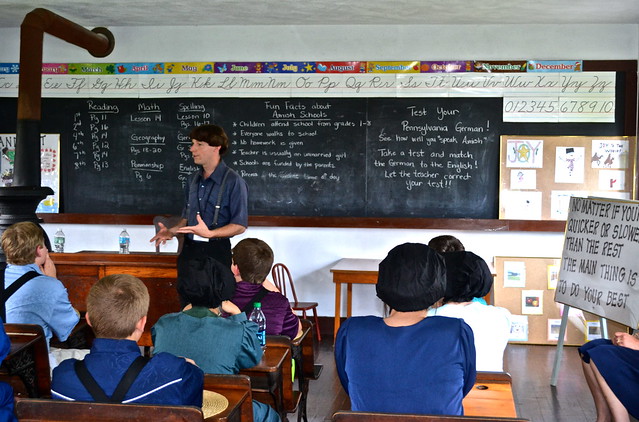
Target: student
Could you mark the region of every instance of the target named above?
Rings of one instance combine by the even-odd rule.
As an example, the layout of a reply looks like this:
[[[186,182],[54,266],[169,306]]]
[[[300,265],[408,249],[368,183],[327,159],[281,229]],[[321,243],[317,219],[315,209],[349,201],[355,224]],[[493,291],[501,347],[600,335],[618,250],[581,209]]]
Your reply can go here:
[[[461,241],[455,237],[451,235],[440,235],[442,236],[437,236],[431,239],[428,244],[429,247],[440,253],[459,251],[464,251],[465,248]]]
[[[160,230],[150,241],[158,245],[172,238],[178,233],[185,234],[184,245],[179,259],[188,259],[206,256],[211,256],[230,267],[231,263],[231,249],[230,238],[244,232],[248,226],[248,190],[246,182],[234,171],[228,167],[222,159],[229,147],[229,140],[223,128],[216,125],[208,124],[194,128],[190,134],[192,144],[190,150],[195,164],[201,166],[200,170],[192,174],[185,188],[185,205],[182,212],[182,219],[175,227],[167,228],[160,223]]]
[[[0,421],[7,422],[11,422],[16,421],[16,417],[14,415],[14,393],[12,388],[7,382],[0,382]],[[0,362],[4,360],[10,351],[10,340],[4,329],[4,325],[0,319]]]
[[[232,251],[233,257],[233,264],[231,268],[237,283],[235,293],[231,301],[249,316],[253,308],[254,302],[261,302],[262,310],[266,318],[266,334],[271,335],[286,335],[292,339],[301,333],[301,323],[293,311],[287,298],[278,292],[270,290],[270,282],[268,288],[264,286],[266,278],[270,271],[274,260],[273,250],[263,241],[252,237],[239,241]]]
[[[37,324],[42,326],[48,346],[54,333],[61,342],[66,340],[79,320],[79,313],[71,306],[66,288],[56,277],[56,269],[45,243],[42,229],[34,223],[25,221],[13,224],[3,232],[1,239],[2,248],[6,256],[7,266],[4,272],[4,287],[7,291],[15,283],[24,283],[7,300],[5,304],[7,323],[28,324]],[[58,357],[63,353],[61,349],[50,348],[49,360],[51,368],[55,367],[58,362]]]
[[[378,297],[392,309],[386,318],[370,316],[348,318],[340,327],[335,344],[336,367],[341,382],[351,401],[351,409],[355,411],[449,415],[463,415],[462,399],[473,387],[476,375],[475,364],[476,359],[471,328],[461,319],[435,316],[426,318],[427,309],[445,294],[445,269],[443,258],[428,246],[421,244],[407,243],[393,248],[380,264],[376,289]]]
[[[639,418],[639,338],[637,338],[639,332],[635,331],[634,335],[622,332],[615,332],[613,340],[599,339],[588,342],[579,348],[585,378],[593,396],[597,413],[597,422],[605,422],[609,421],[622,422],[630,421],[630,415],[635,419]]]
[[[474,253],[465,251],[442,253],[445,261],[447,277],[443,306],[430,308],[428,312],[429,316],[443,316],[463,319],[473,330],[476,353],[476,370],[481,371],[492,371],[499,372],[503,371],[503,356],[510,334],[510,322],[511,314],[507,309],[483,304],[472,300],[476,297],[484,295],[490,290],[493,283],[493,277],[485,261]]]
[[[65,360],[53,371],[52,386],[52,397],[59,400],[110,402],[202,406],[203,386],[203,372],[191,362],[167,353],[158,353],[151,359],[142,357],[137,343],[144,331],[149,305],[149,296],[147,288],[138,278],[123,273],[104,277],[92,286],[88,295],[86,319],[96,336],[90,352],[82,361],[74,359]],[[123,386],[128,378],[130,384]]]
[[[233,295],[236,283],[230,269],[211,257],[178,261],[178,292],[182,301],[188,303],[181,312],[163,315],[152,328],[152,336],[154,347],[154,353],[166,352],[192,359],[205,373],[218,374],[236,374],[242,369],[254,366],[260,361],[263,353],[257,335],[257,324],[247,320],[246,315],[229,300]],[[271,407],[253,400],[254,421],[280,421],[279,416]],[[221,317],[223,312],[232,315],[226,319]]]

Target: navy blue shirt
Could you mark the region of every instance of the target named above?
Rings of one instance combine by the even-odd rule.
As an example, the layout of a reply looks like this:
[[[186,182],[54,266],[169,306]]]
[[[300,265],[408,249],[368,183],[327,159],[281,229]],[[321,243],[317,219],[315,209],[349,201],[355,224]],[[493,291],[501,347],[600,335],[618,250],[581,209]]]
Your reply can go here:
[[[196,215],[199,214],[210,229],[218,228],[231,224],[237,224],[248,228],[248,187],[245,181],[235,171],[231,169],[221,160],[212,174],[207,179],[203,178],[202,170],[192,174],[185,189],[185,206],[181,216],[187,220],[187,226],[197,225]],[[222,181],[227,170],[228,174],[225,182],[217,224],[213,226],[214,215]]]
[[[392,327],[387,325],[381,317],[366,316],[349,318],[341,326],[336,337],[335,348],[336,369],[341,382],[351,401],[351,411],[448,415],[463,415],[462,399],[473,387],[476,377],[475,349],[472,329],[461,319],[436,316],[426,318],[412,326]]]
[[[181,405],[202,406],[203,386],[203,370],[185,360],[167,353],[159,353],[152,358],[142,370],[125,396],[123,403]],[[108,396],[112,395],[116,387],[131,364],[140,354],[140,349],[134,341],[96,338],[90,352],[84,359],[87,369]],[[52,379],[52,399],[78,401],[94,401],[77,376],[74,367],[76,359],[67,359],[54,369]]]

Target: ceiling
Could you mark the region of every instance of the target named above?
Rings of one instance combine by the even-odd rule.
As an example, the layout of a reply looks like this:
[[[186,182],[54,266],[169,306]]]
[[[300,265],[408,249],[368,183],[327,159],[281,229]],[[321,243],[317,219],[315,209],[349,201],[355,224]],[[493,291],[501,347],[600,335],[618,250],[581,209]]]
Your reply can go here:
[[[41,0],[36,3],[31,0],[0,0],[0,28],[19,27],[27,13],[37,7],[42,7],[84,27],[145,26],[242,25],[380,25],[445,24],[639,24],[639,2],[635,0],[394,0],[164,0]]]

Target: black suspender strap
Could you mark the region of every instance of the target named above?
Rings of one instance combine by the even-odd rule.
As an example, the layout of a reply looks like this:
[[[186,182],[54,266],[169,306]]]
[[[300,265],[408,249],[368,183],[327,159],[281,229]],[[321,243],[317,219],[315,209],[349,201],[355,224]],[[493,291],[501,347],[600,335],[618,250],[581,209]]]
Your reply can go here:
[[[242,312],[246,313],[247,317],[247,319],[253,309],[255,301],[256,302],[260,302],[262,298],[267,295],[269,291],[262,286],[261,286],[260,290],[251,299],[247,304],[243,307]]]
[[[217,225],[217,223],[219,215],[219,211],[221,207],[222,198],[225,186],[225,183],[227,179],[229,172],[230,168],[229,170],[228,166],[223,177],[218,195],[213,219],[212,226],[214,229]]]
[[[27,282],[36,276],[41,275],[36,271],[30,271],[24,274],[15,281],[5,290],[4,287],[5,266],[0,267],[0,281],[1,279],[0,288],[1,293],[0,298],[0,316],[2,317],[2,321],[6,323],[6,301],[21,287]]]
[[[74,367],[76,373],[83,385],[96,402],[107,403],[121,403],[133,383],[150,359],[143,356],[138,356],[129,367],[114,391],[111,397],[108,397],[104,391],[89,372],[83,360],[76,360]]]

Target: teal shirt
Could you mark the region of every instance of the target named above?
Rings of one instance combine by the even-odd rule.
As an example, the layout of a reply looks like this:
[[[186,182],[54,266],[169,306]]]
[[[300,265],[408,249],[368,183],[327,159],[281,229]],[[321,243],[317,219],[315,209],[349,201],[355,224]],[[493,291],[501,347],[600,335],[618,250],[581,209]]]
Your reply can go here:
[[[263,352],[257,338],[257,325],[246,319],[246,315],[242,313],[226,318],[219,317],[206,308],[202,307],[195,307],[187,311],[163,315],[152,328],[152,338],[154,346],[154,354],[164,352],[192,359],[205,373],[218,374],[237,374],[240,369],[252,367],[259,363]]]

